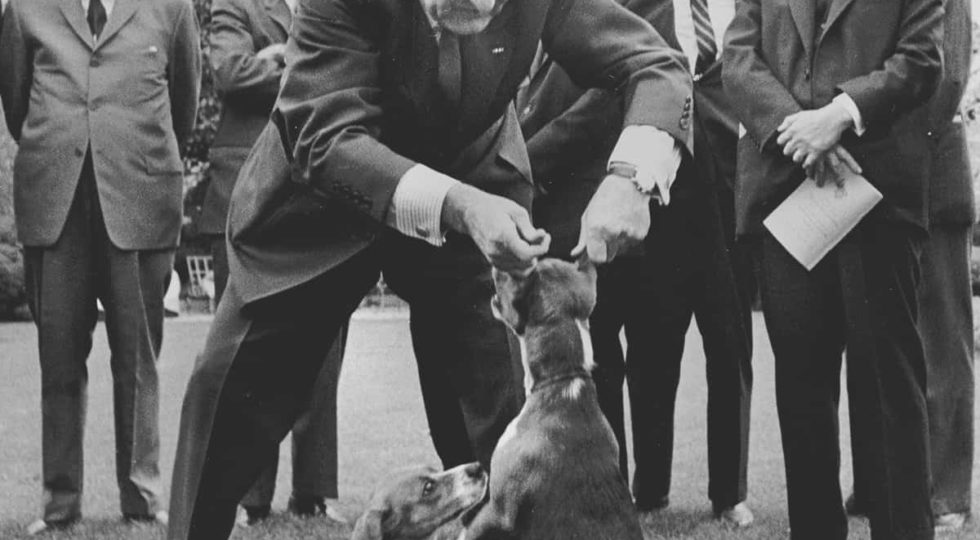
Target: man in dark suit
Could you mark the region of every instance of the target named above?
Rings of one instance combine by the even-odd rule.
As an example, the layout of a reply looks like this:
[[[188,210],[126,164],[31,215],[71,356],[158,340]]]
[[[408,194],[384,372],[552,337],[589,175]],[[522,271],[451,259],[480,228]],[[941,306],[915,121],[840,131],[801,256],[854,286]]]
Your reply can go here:
[[[200,51],[195,15],[190,0],[143,2],[136,0],[13,0],[5,13],[0,48],[0,90],[9,130],[20,146],[14,163],[14,192],[18,237],[25,247],[26,276],[31,308],[38,330],[42,386],[44,515],[28,529],[31,533],[76,522],[81,516],[83,448],[87,373],[85,365],[97,319],[97,298],[104,304],[113,378],[117,474],[123,515],[129,519],[166,521],[160,499],[157,359],[163,334],[163,296],[170,276],[181,223],[183,165],[178,148],[194,125],[200,76]]]
[[[971,509],[974,430],[973,318],[970,267],[970,250],[973,224],[976,218],[969,155],[963,120],[959,109],[970,72],[972,32],[972,8],[969,0],[945,0],[944,73],[938,89],[927,105],[910,117],[910,129],[920,130],[928,139],[929,179],[929,238],[924,246],[921,261],[921,280],[918,297],[920,314],[918,325],[925,351],[932,491],[932,509],[938,529],[956,530],[962,527]],[[862,441],[867,426],[851,423],[852,452],[854,463],[855,491],[846,503],[848,511],[855,514],[866,514],[873,491],[867,472]],[[857,379],[849,378],[849,393],[853,402],[862,396]]]
[[[212,5],[210,53],[215,85],[222,97],[222,113],[210,152],[210,181],[199,222],[199,231],[210,236],[214,266],[216,303],[220,302],[228,277],[225,229],[229,201],[239,171],[255,141],[267,123],[277,95],[284,67],[285,45],[296,0],[216,0]],[[329,351],[316,381],[311,401],[292,429],[293,490],[288,507],[292,512],[302,515],[323,514],[336,521],[343,519],[325,500],[337,498],[337,445],[336,394],[346,337],[346,325]],[[269,516],[276,481],[278,459],[276,454],[242,501],[247,522],[252,523]]]
[[[651,230],[641,248],[599,268],[597,305],[590,322],[597,368],[594,372],[601,406],[619,441],[622,473],[627,476],[627,456],[622,393],[624,378],[628,381],[635,467],[632,489],[640,512],[652,512],[668,506],[671,474],[674,406],[686,334],[693,313],[704,339],[708,386],[709,496],[717,517],[737,526],[749,525],[754,517],[746,505],[749,417],[751,392],[750,315],[739,296],[723,228],[718,193],[732,185],[737,125],[721,87],[721,66],[716,54],[699,54],[697,43],[689,47],[694,78],[693,129],[695,155],[707,157],[683,164],[666,206],[653,205]],[[547,59],[534,65],[526,89],[519,93],[518,106],[534,175],[546,192],[535,201],[535,222],[553,233],[552,253],[567,257],[567,245],[576,242],[580,215],[604,174],[606,158],[616,142],[623,111],[622,96],[611,92],[589,91],[577,87],[559,66]],[[688,0],[684,12],[665,0],[631,0],[623,5],[652,24],[673,48],[683,50],[677,35],[702,31],[721,34],[727,24],[723,2],[727,1],[728,19],[735,8],[732,0],[714,0],[718,30],[711,28],[707,4],[699,3],[697,25]],[[628,349],[625,362],[619,334],[625,326]],[[686,21],[685,32],[674,32],[681,15]]]
[[[865,426],[872,494],[869,512],[873,539],[899,540],[933,538],[933,522],[929,504],[929,472],[923,348],[916,326],[919,254],[926,227],[927,136],[902,122],[930,97],[941,74],[942,0],[865,1],[861,0],[789,0],[785,2],[741,1],[726,37],[723,69],[725,88],[748,135],[739,140],[736,209],[740,234],[761,236],[763,306],[776,364],[776,391],[786,469],[792,539],[845,539],[848,531],[838,478],[839,450],[837,423],[841,355],[846,344],[855,391],[861,396],[851,416]],[[860,172],[882,192],[884,200],[810,272],[797,262],[762,225],[763,218],[802,182],[840,182],[852,172]]]
[[[224,538],[231,528],[235,504],[291,425],[336,332],[383,271],[390,286],[411,305],[411,329],[419,369],[437,372],[457,397],[456,421],[466,427],[467,448],[433,428],[433,439],[444,464],[476,458],[486,465],[502,431],[519,409],[520,389],[504,326],[492,318],[489,302],[493,292],[491,264],[505,271],[524,271],[549,248],[547,234],[532,227],[527,211],[533,189],[527,156],[512,103],[516,89],[527,72],[538,41],[585,86],[629,87],[620,171],[604,180],[587,210],[581,249],[598,262],[616,255],[623,240],[643,238],[649,225],[649,195],[672,178],[688,133],[683,109],[691,88],[682,61],[645,22],[612,3],[597,0],[525,2],[450,0],[319,0],[300,3],[287,48],[287,67],[276,108],[240,174],[230,205],[229,232],[231,277],[205,349],[188,384],[174,474],[170,538]]]

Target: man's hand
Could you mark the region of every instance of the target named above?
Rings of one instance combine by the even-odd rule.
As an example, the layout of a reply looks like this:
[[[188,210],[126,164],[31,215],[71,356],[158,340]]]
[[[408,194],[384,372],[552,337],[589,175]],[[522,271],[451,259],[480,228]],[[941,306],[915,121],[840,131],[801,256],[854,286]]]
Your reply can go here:
[[[833,102],[819,109],[803,111],[787,116],[777,130],[779,134],[776,141],[783,149],[783,153],[808,170],[812,168],[822,156],[838,143],[844,131],[852,127],[854,120],[842,105]]]
[[[614,175],[608,175],[600,185],[581,218],[581,229],[579,242],[570,255],[576,258],[585,253],[593,263],[603,263],[613,260],[625,247],[642,241],[648,233],[650,227],[649,196],[640,193],[629,179]]]
[[[808,170],[808,175],[815,180],[818,186],[822,186],[828,182],[832,182],[841,187],[844,183],[846,178],[853,174],[862,174],[862,168],[848,151],[842,146],[838,144],[825,153],[813,168],[812,172]]]
[[[286,45],[283,43],[270,45],[260,50],[256,55],[257,58],[265,60],[271,60],[276,62],[281,65],[284,65],[285,61],[285,57]]]
[[[457,184],[448,191],[443,204],[442,219],[446,227],[469,236],[494,267],[506,272],[521,272],[530,269],[535,263],[537,258],[546,255],[550,245],[550,235],[545,231],[534,227],[526,210],[511,200],[491,194],[465,184]]]

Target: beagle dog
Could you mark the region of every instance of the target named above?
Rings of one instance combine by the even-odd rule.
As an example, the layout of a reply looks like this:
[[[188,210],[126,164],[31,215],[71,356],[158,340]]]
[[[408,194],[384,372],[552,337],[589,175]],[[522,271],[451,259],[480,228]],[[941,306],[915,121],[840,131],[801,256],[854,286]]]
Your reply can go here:
[[[527,397],[522,410],[506,429],[492,455],[488,501],[478,510],[462,538],[473,540],[500,538],[531,540],[643,540],[640,524],[627,487],[618,468],[618,448],[612,430],[598,406],[595,386],[591,378],[592,354],[587,322],[596,301],[596,273],[591,264],[578,265],[554,259],[544,259],[527,275],[515,275],[494,271],[497,293],[492,302],[494,314],[515,332],[521,343]]]
[[[351,540],[457,540],[463,531],[463,514],[484,499],[487,488],[487,474],[477,462],[440,472],[429,466],[406,471],[395,476],[375,491],[364,513],[355,524]]]

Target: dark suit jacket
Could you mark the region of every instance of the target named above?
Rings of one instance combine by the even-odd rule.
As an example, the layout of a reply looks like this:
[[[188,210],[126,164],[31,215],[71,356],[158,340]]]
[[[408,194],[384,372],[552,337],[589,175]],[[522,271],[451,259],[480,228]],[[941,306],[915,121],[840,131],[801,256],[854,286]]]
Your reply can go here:
[[[207,234],[224,234],[229,202],[238,173],[252,146],[267,123],[275,102],[283,69],[275,60],[257,58],[256,53],[269,46],[286,42],[292,17],[291,11],[284,0],[215,0],[211,10],[210,58],[216,89],[221,93],[222,113],[210,152],[210,181],[198,225],[200,232]]]
[[[556,257],[566,255],[577,239],[580,217],[598,184],[605,176],[607,159],[618,138],[623,111],[623,97],[621,93],[599,90],[587,91],[575,85],[559,65],[549,61],[541,70],[531,74],[528,87],[520,93],[517,104],[535,178],[545,191],[535,206],[536,220],[548,226],[553,237],[552,250]],[[707,69],[693,85],[693,115],[688,115],[693,125],[692,145],[695,167],[682,167],[680,176],[690,176],[672,187],[672,196],[686,197],[689,182],[706,182],[731,188],[734,182],[735,150],[738,124],[722,88],[721,65],[719,61]],[[672,48],[682,51],[676,36],[673,2],[660,0],[630,0],[623,3],[628,9],[650,22]]]
[[[606,0],[509,1],[484,32],[461,37],[462,91],[457,113],[442,107],[437,88],[437,44],[418,0],[320,0],[303,2],[293,22],[285,77],[271,126],[264,130],[243,169],[232,199],[229,220],[232,271],[241,274],[240,291],[246,302],[289,288],[323,273],[369,245],[382,230],[395,187],[403,174],[418,162],[489,191],[530,206],[531,172],[511,100],[527,72],[539,40],[580,86],[613,88],[624,84],[631,99],[625,115],[626,123],[655,125],[683,141],[689,136],[681,115],[691,87],[680,56],[669,49],[646,22]]]
[[[14,199],[19,240],[28,246],[48,246],[58,240],[71,204],[87,150],[91,148],[96,183],[109,239],[121,249],[151,249],[176,247],[181,224],[183,171],[179,147],[194,125],[200,76],[200,52],[196,19],[190,0],[117,0],[99,41],[94,43],[80,2],[76,0],[11,0],[4,17],[0,45],[0,87],[8,128],[19,146],[14,165]]]
[[[968,225],[976,222],[976,214],[969,152],[962,117],[955,122],[966,87],[969,75],[972,50],[972,8],[970,0],[945,0],[944,73],[938,89],[926,106],[929,121],[912,123],[915,128],[926,131],[932,143],[933,159],[931,165],[929,197],[929,216],[931,225]]]
[[[846,92],[857,104],[868,130],[861,139],[848,132],[842,141],[864,169],[864,174],[884,195],[885,199],[872,213],[872,219],[898,220],[923,227],[927,225],[926,206],[928,148],[924,134],[907,128],[901,120],[933,94],[941,72],[942,0],[832,0],[823,32],[819,31],[812,0],[744,0],[737,3],[736,16],[728,30],[723,55],[725,88],[748,135],[739,141],[736,205],[738,231],[743,234],[760,232],[762,219],[803,180],[803,171],[775,145],[776,129],[786,116],[801,110],[817,108],[829,103],[838,92]]]

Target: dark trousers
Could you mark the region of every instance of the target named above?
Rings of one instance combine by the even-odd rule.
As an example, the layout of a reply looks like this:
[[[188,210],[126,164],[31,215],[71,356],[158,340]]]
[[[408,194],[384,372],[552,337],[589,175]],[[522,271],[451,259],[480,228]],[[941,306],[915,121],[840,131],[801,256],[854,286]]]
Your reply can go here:
[[[438,370],[454,392],[467,437],[466,448],[461,448],[461,435],[439,433],[434,427],[454,424],[431,420],[440,414],[426,403],[436,449],[445,464],[475,458],[487,465],[497,440],[520,406],[520,389],[505,327],[493,318],[489,303],[494,291],[488,263],[469,241],[455,235],[446,246],[438,250],[398,236],[383,240],[309,282],[279,294],[244,305],[236,291],[236,281],[249,276],[232,274],[203,352],[194,369],[185,395],[173,482],[169,539],[225,539],[232,529],[237,503],[277,452],[278,446],[308,402],[315,380],[335,336],[383,270],[388,284],[411,305],[412,333],[420,372]]]
[[[310,496],[318,498],[336,498],[338,477],[337,470],[337,427],[336,406],[337,390],[347,337],[347,325],[344,326],[330,350],[317,377],[308,408],[301,413],[292,430],[292,483],[294,496]],[[257,508],[270,506],[274,495],[279,462],[277,454],[241,501],[243,506]],[[214,235],[211,239],[211,248],[215,286],[215,305],[219,303],[227,284],[229,270],[225,235]]]
[[[920,237],[909,227],[893,223],[863,223],[809,273],[768,234],[763,238],[761,287],[764,312],[775,359],[777,403],[785,463],[792,540],[845,540],[847,528],[838,476],[840,461],[838,414],[841,356],[846,345],[850,378],[855,379],[851,420],[863,426],[862,440],[870,462],[867,471],[872,489],[869,515],[873,540],[932,539],[932,516],[929,506],[929,468],[925,390],[926,372],[921,341],[916,327]]]
[[[934,225],[923,248],[921,279],[918,296],[920,314],[918,325],[924,346],[927,376],[927,400],[932,480],[932,511],[936,516],[951,513],[969,513],[971,509],[974,441],[974,347],[970,257],[972,225]],[[852,452],[854,464],[854,497],[859,505],[867,508],[872,492],[866,459],[862,452],[863,428],[852,423]],[[860,392],[855,380],[848,377],[849,393]]]
[[[173,265],[174,250],[126,251],[116,248],[107,236],[89,156],[85,162],[79,184],[63,230],[57,242],[49,247],[25,247],[26,278],[31,310],[37,327],[42,387],[42,473],[45,496],[44,519],[50,522],[80,518],[83,481],[83,437],[87,397],[87,358],[92,348],[92,334],[98,318],[96,301],[100,299],[105,309],[113,384],[116,454],[116,474],[122,514],[130,516],[150,516],[159,510],[162,487],[159,470],[158,381],[156,365],[163,334],[163,300]]]
[[[346,323],[331,347],[316,379],[309,404],[296,421],[292,429],[292,496],[336,499],[338,495],[337,410],[337,392],[348,329]],[[274,495],[279,460],[277,454],[241,501],[242,506],[259,508],[270,506]]]
[[[750,315],[738,292],[715,194],[709,186],[689,186],[685,197],[676,197],[668,207],[653,207],[650,233],[645,242],[643,256],[623,256],[599,270],[598,302],[590,321],[596,367],[594,372],[601,408],[609,420],[620,446],[621,469],[626,476],[626,454],[622,389],[624,376],[628,384],[633,430],[635,471],[632,489],[639,509],[646,510],[667,505],[671,479],[675,404],[686,333],[693,314],[703,337],[708,389],[708,411],[709,497],[717,509],[729,507],[746,499],[751,389],[752,385]],[[625,327],[627,346],[625,361],[618,334]]]

